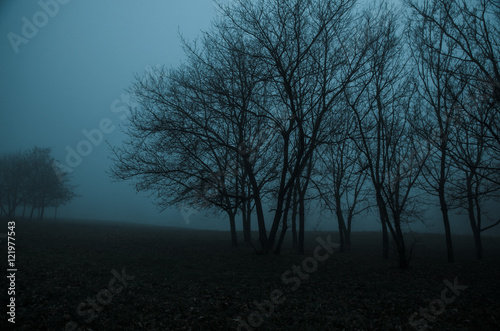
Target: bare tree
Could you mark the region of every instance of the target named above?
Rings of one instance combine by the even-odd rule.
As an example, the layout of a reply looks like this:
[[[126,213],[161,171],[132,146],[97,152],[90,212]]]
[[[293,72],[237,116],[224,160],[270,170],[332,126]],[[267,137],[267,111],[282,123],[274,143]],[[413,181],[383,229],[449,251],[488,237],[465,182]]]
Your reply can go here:
[[[453,173],[450,161],[450,148],[449,137],[457,129],[455,122],[457,111],[455,103],[449,92],[454,89],[459,94],[462,85],[454,74],[461,63],[456,60],[457,52],[457,45],[446,37],[443,31],[421,16],[411,16],[409,23],[409,38],[408,42],[419,80],[418,94],[422,101],[421,106],[423,111],[419,121],[413,124],[421,138],[428,142],[429,161],[425,164],[423,187],[428,193],[437,197],[441,212],[445,231],[448,262],[453,262],[454,258],[449,215],[449,207],[448,184]],[[442,15],[440,6],[434,6],[428,9],[429,14],[435,17]]]
[[[6,216],[11,217],[15,215],[17,207],[24,201],[24,192],[27,182],[27,177],[26,175],[28,170],[23,153],[18,152],[3,155],[0,159],[0,189],[1,191],[0,196],[2,199],[0,202],[2,211]]]
[[[17,207],[24,203],[23,214],[24,218],[26,206],[31,205],[31,210],[30,217],[33,217],[34,210],[38,210],[38,219],[43,218],[46,207],[57,207],[70,201],[75,197],[74,188],[69,181],[69,174],[57,168],[54,158],[52,157],[50,148],[40,148],[35,146],[30,151],[4,155],[0,160],[0,196],[5,198],[0,203],[5,214],[9,216],[15,216]],[[5,211],[4,203],[8,207]]]
[[[138,178],[137,189],[156,192],[157,204],[162,208],[181,203],[187,203],[201,209],[212,208],[226,212],[229,216],[233,247],[237,244],[235,222],[235,216],[244,203],[248,209],[248,201],[254,200],[258,215],[263,213],[261,188],[273,175],[273,166],[265,155],[273,152],[274,133],[254,106],[256,98],[264,98],[263,93],[256,94],[262,87],[258,73],[260,69],[251,64],[250,59],[241,50],[248,46],[237,34],[230,34],[219,27],[214,32],[206,33],[199,50],[195,45],[186,45],[188,64],[176,70],[158,69],[137,80],[131,91],[136,97],[141,107],[133,112],[128,128],[129,141],[121,148],[114,148],[115,166],[112,170],[114,177],[120,180]],[[252,195],[248,195],[248,186],[252,186]]]
[[[470,109],[474,107],[469,103],[469,111],[476,111],[475,117],[464,117],[459,121],[460,130],[452,139],[453,148],[451,155],[455,166],[460,172],[452,183],[451,189],[455,207],[466,211],[474,238],[477,259],[481,259],[483,255],[483,249],[481,237],[481,232],[500,224],[500,220],[486,227],[483,220],[486,214],[484,208],[485,204],[492,201],[499,201],[500,186],[496,184],[500,178],[500,174],[495,169],[493,156],[488,154],[491,150],[491,138],[488,134],[489,129],[485,124],[485,117],[489,116],[488,110],[482,109]],[[469,88],[462,98],[466,100],[474,99],[474,89]]]
[[[457,133],[453,135],[453,146],[448,153],[453,160],[453,164],[462,174],[455,182],[453,190],[455,198],[459,201],[466,201],[469,219],[476,244],[476,251],[479,258],[483,255],[480,239],[481,225],[481,204],[479,200],[494,198],[500,184],[498,173],[500,169],[500,120],[499,116],[500,96],[500,69],[499,65],[500,53],[500,4],[495,0],[453,1],[431,0],[420,2],[408,2],[412,11],[427,28],[421,31],[422,40],[431,40],[433,35],[439,37],[440,45],[430,44],[431,50],[426,54],[433,54],[433,65],[439,65],[443,77],[447,77],[444,93],[439,97],[451,101],[447,103],[448,115],[456,112]],[[449,137],[441,136],[441,145],[452,143],[444,141]],[[440,101],[437,96],[433,96],[433,102]],[[500,221],[484,229],[500,224]]]
[[[334,2],[319,0],[312,1],[300,0],[289,2],[271,0],[254,2],[246,0],[240,0],[233,6],[224,7],[224,14],[229,20],[228,28],[243,31],[244,35],[258,46],[259,54],[248,54],[255,59],[255,64],[265,68],[269,74],[270,92],[275,101],[275,107],[265,109],[266,114],[277,126],[281,135],[282,150],[280,158],[282,162],[279,171],[279,179],[275,188],[276,198],[273,221],[265,247],[268,251],[274,246],[280,225],[286,230],[282,223],[290,190],[300,185],[297,194],[299,222],[299,252],[303,251],[303,234],[305,215],[300,211],[305,209],[305,196],[310,182],[307,174],[312,171],[312,161],[314,152],[320,141],[324,140],[323,120],[341,94],[346,85],[358,71],[361,53],[350,53],[353,35],[350,30],[353,26],[350,17],[355,1],[346,0]],[[302,177],[300,184],[296,181]]]
[[[58,207],[71,201],[76,195],[74,191],[75,187],[70,184],[69,174],[58,168],[54,159],[51,155],[51,148],[44,148],[35,147],[28,151],[25,156],[28,167],[27,178],[25,190],[25,196],[32,206],[30,217],[33,217],[34,210],[38,209],[38,218],[43,219],[46,207]]]
[[[451,70],[452,74],[466,82],[470,87],[476,90],[474,101],[479,101],[482,105],[483,110],[488,112],[489,116],[485,117],[478,116],[472,108],[468,107],[461,109],[466,115],[477,121],[482,121],[494,146],[498,160],[500,140],[500,124],[498,108],[500,107],[500,45],[500,5],[497,0],[452,1],[440,0],[430,0],[419,3],[415,2],[408,3],[415,14],[420,16],[430,25],[437,29],[445,36],[447,44],[453,46],[458,52],[447,54],[445,49],[440,56],[449,57],[462,63],[461,70]]]
[[[349,18],[354,4],[354,0],[345,0],[333,3],[325,0],[296,0],[292,2],[273,0],[250,1],[240,0],[233,4],[220,6],[220,19],[209,33],[205,34],[199,49],[194,46],[187,46],[188,64],[177,70],[156,72],[144,80],[138,80],[133,90],[143,109],[132,117],[129,135],[131,139],[122,149],[115,149],[115,177],[121,179],[139,178],[138,189],[155,191],[164,207],[183,200],[193,203],[206,194],[195,195],[188,193],[207,182],[211,172],[224,173],[223,187],[234,187],[226,192],[216,188],[218,194],[231,198],[232,213],[246,202],[245,213],[250,213],[252,203],[256,213],[261,249],[267,253],[275,247],[278,230],[281,226],[283,237],[288,227],[283,221],[283,215],[289,211],[292,192],[296,187],[299,223],[299,252],[304,250],[305,199],[314,165],[314,151],[328,133],[324,128],[324,119],[360,67],[361,53],[357,52],[352,31],[354,24]],[[269,235],[266,228],[263,204],[273,202],[274,217]],[[234,166],[216,160],[233,160]]]
[[[411,256],[407,250],[402,229],[402,225],[411,219],[412,211],[418,206],[418,196],[415,192],[416,183],[421,174],[425,159],[420,142],[413,131],[410,123],[413,118],[414,105],[413,96],[415,89],[411,73],[406,65],[407,61],[397,24],[398,19],[395,13],[389,10],[382,4],[377,11],[367,12],[365,18],[368,26],[365,37],[370,47],[366,69],[368,73],[346,91],[346,98],[356,118],[358,131],[357,146],[364,158],[364,169],[368,172],[373,188],[382,226],[383,244],[383,257],[388,258],[390,232],[396,246],[400,267],[407,268]]]
[[[315,185],[325,205],[336,217],[338,225],[340,241],[340,251],[349,250],[351,245],[351,236],[352,222],[355,216],[365,212],[370,206],[368,200],[368,193],[366,185],[367,174],[362,167],[354,139],[356,134],[356,123],[355,118],[344,103],[341,103],[337,110],[333,112],[329,123],[332,130],[329,141],[320,147],[318,154],[319,163],[318,170],[319,178],[315,181]]]

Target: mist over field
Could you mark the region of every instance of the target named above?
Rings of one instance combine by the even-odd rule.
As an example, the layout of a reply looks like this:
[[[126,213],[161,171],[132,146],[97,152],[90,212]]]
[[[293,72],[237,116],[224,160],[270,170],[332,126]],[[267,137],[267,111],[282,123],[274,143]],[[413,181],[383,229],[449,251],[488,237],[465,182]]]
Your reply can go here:
[[[223,230],[228,229],[228,222],[218,217],[199,215],[191,217],[191,223],[187,225],[178,208],[169,208],[161,213],[151,202],[147,193],[136,193],[130,183],[113,183],[106,173],[110,165],[108,144],[119,145],[126,137],[120,129],[126,121],[126,109],[131,99],[126,91],[136,74],[142,75],[150,68],[162,65],[173,68],[186,60],[180,36],[190,41],[199,38],[201,30],[207,30],[216,14],[215,5],[208,1],[150,1],[146,4],[128,1],[102,3],[97,1],[78,2],[73,0],[56,8],[49,7],[54,17],[48,15],[47,23],[33,31],[23,18],[30,19],[43,9],[37,1],[4,1],[0,6],[0,28],[4,36],[0,53],[1,90],[0,99],[0,152],[13,152],[37,146],[52,148],[54,158],[68,167],[80,197],[61,207],[58,212],[61,217],[84,219],[102,219]],[[306,225],[310,230],[318,227],[325,230],[336,228],[336,220],[329,212],[313,213]],[[380,228],[375,215],[362,215],[353,225],[355,230],[376,230]],[[454,233],[468,233],[470,227],[465,216],[454,217]],[[411,226],[416,231],[442,232],[442,223],[432,221],[428,228],[417,223]],[[440,219],[438,207],[429,206],[427,214],[430,219]],[[81,146],[86,155],[82,156],[76,150],[83,140],[91,143],[90,151]],[[99,127],[103,120],[110,123],[107,132],[102,132]],[[9,33],[14,33],[21,39],[7,38]],[[23,38],[23,31],[34,35],[30,38]],[[96,130],[101,131],[102,137],[91,134]],[[494,215],[499,209],[491,209]]]
[[[148,68],[159,65],[176,66],[184,59],[179,33],[190,39],[194,39],[201,29],[207,28],[215,13],[211,1],[150,1],[146,4],[130,1],[124,1],[103,3],[98,1],[70,1],[66,4],[61,4],[56,14],[27,41],[13,48],[6,34],[12,32],[22,37],[23,17],[30,19],[42,9],[37,1],[2,1],[0,9],[0,28],[3,36],[0,51],[1,92],[0,103],[0,150],[4,153],[27,149],[34,146],[51,147],[54,158],[70,168],[73,183],[78,185],[78,193],[81,197],[60,208],[59,216],[83,219],[104,219],[143,222],[171,223],[180,226],[185,223],[176,209],[160,214],[145,194],[135,194],[135,190],[127,183],[112,183],[106,172],[110,166],[107,142],[117,144],[125,138],[120,129],[124,122],[123,112],[130,99],[125,90],[130,86],[135,74],[142,75]],[[103,119],[109,119],[111,123],[110,131],[103,134],[102,143],[97,135],[88,155],[76,157],[78,144],[90,139],[82,132],[96,130]]]
[[[0,220],[0,245],[7,250],[1,291],[8,292],[6,326],[24,330],[139,330],[216,329],[351,330],[498,329],[498,293],[500,213],[500,7],[497,0],[328,1],[324,0],[167,0],[112,0],[9,0],[0,2]]]

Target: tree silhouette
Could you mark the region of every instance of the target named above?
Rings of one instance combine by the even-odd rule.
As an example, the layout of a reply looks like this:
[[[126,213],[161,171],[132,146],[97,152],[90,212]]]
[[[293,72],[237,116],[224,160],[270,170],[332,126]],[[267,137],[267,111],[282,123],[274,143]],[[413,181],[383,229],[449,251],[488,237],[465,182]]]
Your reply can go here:
[[[50,148],[40,148],[36,146],[27,152],[20,152],[3,155],[0,159],[0,203],[2,211],[6,216],[12,217],[16,215],[16,210],[23,203],[23,211],[22,215],[24,218],[27,206],[31,206],[30,218],[32,218],[35,210],[38,210],[38,218],[43,218],[46,207],[58,207],[70,201],[76,196],[74,192],[74,187],[70,185],[68,174],[57,167],[54,158],[50,155],[51,151]]]

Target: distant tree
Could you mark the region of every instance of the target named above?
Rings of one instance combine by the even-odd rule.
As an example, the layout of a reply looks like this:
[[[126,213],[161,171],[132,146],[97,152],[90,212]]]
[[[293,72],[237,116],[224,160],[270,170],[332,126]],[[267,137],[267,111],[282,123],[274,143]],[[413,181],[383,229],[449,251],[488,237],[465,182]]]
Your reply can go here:
[[[15,215],[17,207],[21,204],[24,198],[25,190],[27,183],[27,175],[28,169],[25,157],[21,152],[5,154],[0,158],[0,202],[2,213],[10,218]]]
[[[43,218],[46,207],[57,207],[70,201],[75,197],[74,188],[69,182],[69,174],[57,168],[55,161],[50,154],[51,149],[35,147],[24,153],[19,152],[5,155],[0,159],[0,198],[1,196],[0,204],[3,212],[8,216],[15,216],[17,207],[24,203],[23,214],[23,218],[25,215],[26,207],[31,205],[31,210],[30,217],[32,218],[35,210],[38,210],[38,218]]]

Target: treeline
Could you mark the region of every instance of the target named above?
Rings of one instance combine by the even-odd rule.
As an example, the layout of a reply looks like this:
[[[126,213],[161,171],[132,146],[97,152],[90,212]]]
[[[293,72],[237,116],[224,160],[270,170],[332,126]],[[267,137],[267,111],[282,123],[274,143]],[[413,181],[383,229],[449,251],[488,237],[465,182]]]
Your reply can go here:
[[[463,210],[468,216],[476,245],[477,258],[482,258],[481,233],[496,224],[489,224],[483,211],[487,203],[498,198],[500,179],[500,138],[499,119],[500,89],[500,6],[494,0],[456,1],[438,0],[408,1],[398,8],[386,2],[367,5],[351,0],[330,1],[324,0],[239,0],[230,5],[220,5],[218,21],[194,43],[185,43],[187,62],[175,69],[158,68],[137,79],[131,89],[140,105],[131,116],[127,132],[129,138],[121,148],[114,148],[113,177],[122,180],[136,179],[136,189],[152,191],[163,209],[180,203],[228,214],[233,246],[237,245],[235,225],[237,214],[242,216],[245,241],[250,242],[251,218],[256,217],[261,251],[279,253],[286,233],[291,228],[294,246],[304,253],[304,232],[307,210],[311,205],[321,205],[337,216],[342,250],[349,248],[351,224],[355,216],[369,209],[377,214],[381,224],[384,257],[388,257],[390,236],[395,245],[400,267],[408,267],[412,249],[405,241],[404,230],[407,223],[423,218],[424,207],[430,203],[439,205],[445,230],[449,262],[454,260],[451,230],[450,210]],[[270,229],[266,228],[264,207],[269,205],[274,214]]]
[[[28,151],[5,154],[0,157],[0,215],[11,217],[18,216],[33,218],[43,219],[46,207],[58,207],[67,203],[75,197],[74,188],[70,183],[68,173],[65,172],[58,168],[49,148],[43,148],[35,147]]]

